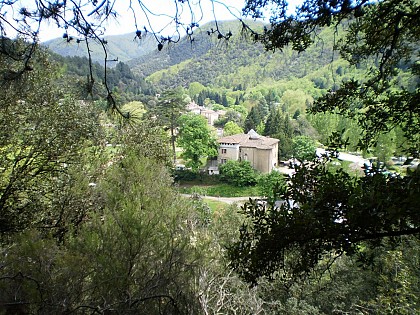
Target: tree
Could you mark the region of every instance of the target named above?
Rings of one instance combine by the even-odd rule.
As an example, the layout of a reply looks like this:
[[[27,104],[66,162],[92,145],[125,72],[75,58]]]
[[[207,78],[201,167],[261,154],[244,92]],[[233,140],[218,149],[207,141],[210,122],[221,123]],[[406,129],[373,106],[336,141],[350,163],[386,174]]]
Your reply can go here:
[[[378,138],[375,146],[372,153],[378,158],[378,162],[387,163],[393,155],[396,149],[396,139],[395,131],[393,130],[387,134],[381,134]]]
[[[280,140],[278,147],[278,154],[279,158],[286,159],[290,158],[293,155],[292,148],[293,128],[292,128],[288,114],[282,115],[276,107],[272,108],[268,117],[265,125],[264,134]]]
[[[268,174],[263,174],[259,176],[257,183],[259,190],[261,196],[267,198],[268,201],[272,203],[276,202],[279,198],[282,192],[282,190],[286,188],[286,181],[284,175],[274,170]]]
[[[223,93],[222,96],[221,104],[225,107],[228,107],[229,106],[227,98],[226,93]]]
[[[157,116],[162,125],[166,126],[169,128],[171,135],[170,141],[172,146],[173,162],[175,165],[176,161],[176,154],[175,145],[176,139],[175,130],[178,126],[178,120],[180,116],[184,113],[187,103],[183,94],[181,90],[170,90],[165,92],[160,96],[158,101],[153,111]]]
[[[1,257],[0,286],[0,310],[17,314],[19,309],[23,313],[59,314],[67,312],[74,313],[111,313],[184,314],[199,313],[195,297],[195,275],[198,270],[199,252],[195,250],[190,241],[194,218],[194,209],[189,202],[174,191],[171,186],[172,181],[166,169],[160,164],[127,150],[124,157],[107,169],[105,175],[96,187],[95,211],[89,212],[89,223],[82,226],[78,233],[67,239],[63,246],[58,246],[54,240],[32,229],[14,239],[16,245],[1,249],[8,253]]]
[[[169,138],[167,132],[155,121],[146,119],[137,122],[137,124],[132,124],[130,119],[130,123],[118,124],[118,129],[114,131],[113,137],[113,141],[125,147],[129,147],[131,151],[141,157],[146,157],[169,167],[173,167],[172,155],[172,151],[169,145]]]
[[[218,104],[213,104],[211,108],[211,109],[215,111],[223,110],[226,108],[222,105]]]
[[[376,5],[363,8],[363,17],[359,20],[357,29],[354,25],[350,28],[349,34],[342,43],[341,50],[352,65],[363,62],[374,56],[379,56],[376,60],[377,67],[369,65],[373,70],[363,81],[352,80],[344,84],[334,93],[330,93],[318,102],[313,111],[318,112],[335,109],[344,115],[356,118],[362,128],[362,140],[359,144],[361,150],[373,145],[379,135],[399,126],[404,126],[405,135],[413,145],[407,152],[418,155],[418,142],[419,136],[418,129],[420,120],[417,108],[413,101],[419,97],[418,82],[417,78],[419,73],[416,64],[419,55],[412,44],[418,40],[420,26],[418,22],[419,12],[419,6],[417,2],[400,3],[399,1],[383,1]],[[410,77],[409,84],[395,85],[396,79],[402,68],[405,68],[404,72]],[[362,36],[366,40],[359,44],[354,40]],[[380,26],[385,20],[388,26],[384,29]],[[417,82],[415,88],[409,87],[412,82]],[[385,19],[377,22],[376,18]],[[356,103],[358,109],[353,108]]]
[[[287,202],[278,209],[258,210],[258,205],[245,205],[243,209],[249,220],[245,222],[238,241],[230,249],[231,264],[249,281],[255,283],[260,276],[272,277],[276,273],[281,279],[294,279],[315,270],[320,266],[326,269],[341,255],[359,255],[362,247],[374,248],[390,239],[395,242],[402,235],[420,235],[419,214],[415,212],[418,196],[413,195],[413,183],[419,182],[419,173],[393,179],[377,171],[360,178],[354,178],[342,170],[332,174],[324,168],[329,163],[324,160],[304,165],[293,175],[283,198],[294,202]],[[288,10],[281,10],[285,2],[276,3],[280,10],[276,10],[270,27],[265,28],[263,33],[254,36],[262,39],[268,49],[280,49],[290,44],[295,50],[304,51],[316,38],[316,28],[333,25],[345,29],[344,36],[339,42],[339,50],[352,66],[367,68],[366,75],[361,79],[349,80],[316,101],[311,109],[311,113],[334,112],[357,120],[361,128],[362,136],[358,144],[359,149],[370,148],[380,134],[401,126],[410,145],[407,149],[408,154],[418,156],[420,112],[414,100],[419,98],[418,77],[419,72],[417,44],[419,40],[420,14],[418,2],[385,0],[377,3],[338,1],[310,1],[298,8],[295,15],[289,15]],[[263,1],[248,1],[244,12],[258,18],[267,4]],[[396,76],[403,70],[409,78],[410,85],[396,85]]]
[[[297,159],[301,161],[306,160],[312,160],[315,158],[316,148],[315,141],[312,139],[306,136],[299,136],[292,139],[292,148],[293,156]]]
[[[279,139],[278,149],[278,153],[279,159],[288,159],[292,157],[293,155],[292,145],[293,145],[291,136],[289,136],[282,132],[279,133],[272,136],[273,138]]]
[[[201,83],[197,82],[191,82],[188,88],[188,92],[191,98],[195,99],[196,100],[201,92],[206,89]]]
[[[303,91],[299,89],[295,90],[286,90],[281,98],[281,101],[282,105],[286,112],[290,114],[290,115],[294,115],[298,110],[299,114],[306,111],[306,103],[307,99],[311,96],[308,95]],[[295,117],[292,118],[295,119]]]
[[[243,108],[238,109],[241,110],[243,109],[245,111],[245,115],[244,116],[242,111],[240,112],[236,110],[229,108],[226,112],[226,114],[214,122],[214,126],[223,128],[228,122],[232,122],[238,125],[239,126],[243,126],[243,122],[245,118],[246,115],[246,110]]]
[[[318,163],[305,163],[298,167],[296,174],[292,176],[286,190],[281,196],[286,202],[279,207],[271,206],[261,209],[261,205],[249,202],[241,208],[247,218],[240,230],[239,239],[230,246],[229,253],[232,265],[247,281],[255,284],[262,275],[271,278],[275,274],[286,282],[307,275],[317,269],[327,270],[336,259],[342,255],[358,256],[362,254],[364,248],[375,248],[388,238],[397,238],[402,235],[418,235],[420,231],[420,217],[418,212],[420,172],[416,172],[413,176],[389,178],[381,173],[375,173],[370,176],[360,177],[353,177],[341,169],[332,174],[328,169],[328,158]],[[410,182],[410,190],[405,189]]]
[[[141,119],[144,114],[146,111],[142,102],[138,101],[132,101],[127,103],[122,106],[122,111],[126,112],[130,112],[131,119],[132,118],[137,119]]]
[[[419,298],[415,293],[416,291],[415,286],[419,286],[419,281],[418,272],[416,275],[416,262],[412,258],[416,256],[418,252],[419,240],[412,237],[403,237],[394,244],[390,243],[384,243],[382,248],[377,248],[370,252],[366,252],[364,258],[374,259],[376,263],[382,266],[379,268],[375,266],[372,271],[378,274],[376,290],[376,296],[367,301],[366,306],[371,309],[376,313],[389,314],[395,313],[397,309],[400,314],[418,313],[419,309]]]
[[[223,131],[224,136],[235,135],[235,134],[239,134],[243,133],[243,129],[236,124],[236,123],[232,121],[228,121],[225,125]]]
[[[251,129],[256,130],[259,124],[261,123],[262,119],[256,107],[252,107],[245,120],[244,125],[245,132],[247,132],[251,130]]]
[[[263,134],[264,132],[265,126],[264,121],[260,121],[260,122],[256,127],[255,131],[259,134]]]
[[[77,184],[81,184],[76,178],[78,173],[84,173],[83,185],[87,185],[94,177],[94,171],[88,167],[96,168],[94,161],[87,165],[85,158],[91,157],[91,152],[87,149],[87,145],[95,145],[97,138],[101,131],[98,121],[98,114],[92,104],[79,102],[64,93],[55,83],[58,78],[58,71],[41,50],[33,58],[34,64],[32,70],[22,75],[21,80],[13,80],[4,84],[0,98],[0,120],[2,127],[0,134],[1,167],[0,172],[0,235],[15,233],[34,226],[49,230],[60,238],[71,226],[75,227],[82,221],[88,206],[78,198]],[[18,66],[0,54],[0,69],[4,70],[8,67]]]
[[[207,123],[207,121],[203,116],[190,113],[181,116],[178,122],[179,124],[178,145],[183,148],[183,156],[187,161],[186,165],[197,171],[202,164],[201,159],[216,156],[217,154],[217,146],[216,141]]]
[[[268,136],[272,136],[279,133],[283,131],[283,119],[281,115],[279,110],[276,108],[271,108],[271,110],[266,122],[265,126],[264,135]]]

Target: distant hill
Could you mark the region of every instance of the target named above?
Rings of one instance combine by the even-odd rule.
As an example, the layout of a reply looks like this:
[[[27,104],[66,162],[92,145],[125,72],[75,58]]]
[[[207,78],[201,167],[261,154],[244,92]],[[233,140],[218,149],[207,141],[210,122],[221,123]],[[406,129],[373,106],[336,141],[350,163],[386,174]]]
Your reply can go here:
[[[148,76],[160,70],[168,69],[169,67],[181,64],[186,61],[199,61],[206,58],[202,57],[217,51],[223,53],[230,48],[232,41],[236,42],[242,38],[240,34],[241,30],[241,22],[236,21],[223,21],[218,23],[219,28],[223,33],[232,32],[234,35],[230,41],[221,40],[217,40],[217,34],[209,35],[207,34],[216,28],[214,23],[208,23],[200,28],[193,36],[193,42],[187,38],[183,38],[180,42],[174,44],[166,45],[162,51],[155,50],[138,58],[132,60],[128,63],[135,72],[145,76]],[[253,28],[258,29],[263,27],[263,24],[249,20]]]
[[[105,36],[104,38],[107,42],[108,54],[108,59],[118,59],[118,61],[126,62],[132,59],[138,58],[156,49],[156,40],[151,36],[146,36],[141,40],[135,38],[135,34],[129,32],[129,34],[109,36]],[[42,44],[54,52],[62,56],[71,56],[86,57],[88,56],[85,42],[76,43],[76,39],[69,42],[62,38],[58,38],[42,43]],[[104,56],[102,48],[99,44],[91,42],[90,46],[93,61],[103,64]]]
[[[243,91],[261,84],[271,84],[280,80],[286,80],[308,76],[319,88],[324,89],[331,86],[331,80],[318,78],[311,74],[326,66],[339,57],[333,55],[334,35],[332,29],[325,28],[316,39],[316,43],[300,54],[287,48],[283,51],[267,52],[261,43],[254,42],[249,35],[242,34],[242,22],[236,21],[223,21],[218,23],[219,29],[225,34],[232,31],[233,36],[227,41],[223,39],[218,39],[216,34],[208,35],[209,31],[216,28],[214,23],[208,23],[195,32],[193,41],[183,37],[180,42],[164,46],[162,50],[158,52],[156,40],[153,36],[146,36],[140,41],[134,39],[134,34],[119,35],[106,37],[109,59],[117,59],[128,64],[133,73],[139,77],[146,78],[159,90],[181,86],[188,87],[191,82],[197,82],[203,85]],[[74,41],[68,43],[62,37],[43,43],[54,52],[62,56],[70,56],[87,57],[87,52],[84,43],[78,44]],[[104,54],[100,45],[92,43],[91,48],[93,60],[103,65]],[[246,21],[254,29],[262,29],[264,24],[252,21]]]
[[[80,99],[99,99],[107,96],[107,92],[103,83],[105,80],[105,69],[100,63],[95,62],[90,65],[87,57],[71,56],[62,56],[56,53],[49,51],[49,59],[60,67],[60,74],[63,74],[60,78],[63,87],[72,93],[71,94]],[[110,89],[117,95],[120,102],[125,103],[135,100],[140,100],[146,95],[156,95],[152,85],[144,80],[143,78],[133,74],[128,65],[120,61],[106,71],[106,81]],[[89,94],[88,81],[91,72],[95,83],[93,94]]]
[[[133,40],[133,34],[107,37],[109,56],[118,58],[126,64],[120,66],[117,72],[108,74],[108,83],[130,93],[127,99],[137,99],[136,93],[152,95],[168,89],[180,86],[188,89],[194,82],[190,96],[202,106],[207,98],[219,104],[245,104],[248,109],[256,104],[259,99],[263,96],[269,104],[275,103],[280,104],[293,115],[298,108],[302,113],[312,103],[314,98],[325,94],[327,90],[336,88],[340,82],[361,74],[357,67],[351,67],[333,51],[337,38],[334,28],[326,28],[318,33],[313,44],[305,52],[299,53],[287,47],[283,51],[267,52],[261,43],[253,41],[250,34],[243,33],[241,21],[224,21],[218,23],[219,29],[225,34],[230,32],[234,35],[229,40],[219,39],[216,33],[211,30],[216,28],[214,23],[203,24],[194,34],[193,41],[185,37],[177,43],[167,45],[159,52],[154,37],[148,36],[139,43]],[[88,63],[77,56],[86,56],[86,48],[75,43],[67,44],[62,38],[45,43],[55,52],[63,56],[73,56],[58,62],[66,64],[65,72],[86,80]],[[93,57],[103,66],[101,47],[92,47]],[[257,31],[265,27],[262,23],[247,21],[248,25]],[[227,97],[230,101],[222,103],[221,99]],[[100,82],[100,71],[95,71]]]
[[[262,83],[295,78],[301,78],[331,63],[333,56],[333,30],[327,29],[322,31],[316,43],[300,54],[288,48],[281,52],[266,52],[261,43],[256,43],[248,36],[241,36],[241,23],[237,21],[219,22],[219,27],[224,32],[232,31],[233,35],[228,42],[206,32],[215,26],[210,24],[201,27],[201,31],[196,33],[193,43],[185,38],[181,42],[165,48],[160,52],[154,51],[128,62],[132,72],[144,77],[161,89],[171,88],[180,85],[186,87],[192,82],[198,82],[206,86],[216,86],[236,90],[244,90]],[[254,22],[250,22],[253,28],[262,28],[264,25]]]

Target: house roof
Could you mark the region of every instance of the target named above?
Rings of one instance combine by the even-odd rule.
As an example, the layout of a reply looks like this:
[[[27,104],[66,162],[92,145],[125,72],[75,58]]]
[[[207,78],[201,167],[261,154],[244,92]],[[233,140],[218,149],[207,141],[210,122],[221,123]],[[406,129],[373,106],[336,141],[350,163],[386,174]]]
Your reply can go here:
[[[191,111],[191,110],[203,108],[197,104],[193,101],[189,103],[186,107],[187,109]]]
[[[262,149],[272,149],[273,145],[279,142],[279,140],[274,138],[266,137],[257,134],[254,130],[250,130],[247,134],[238,134],[220,138],[218,139],[218,143],[238,144],[242,147],[246,147]]]

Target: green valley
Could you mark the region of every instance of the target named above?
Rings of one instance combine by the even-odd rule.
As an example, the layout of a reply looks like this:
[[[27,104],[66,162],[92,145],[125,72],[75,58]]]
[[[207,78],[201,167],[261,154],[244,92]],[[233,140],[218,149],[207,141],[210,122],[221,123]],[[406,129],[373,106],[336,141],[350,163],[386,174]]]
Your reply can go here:
[[[346,1],[310,0],[290,11],[284,1],[245,0],[241,18],[234,7],[219,1],[177,1],[159,2],[141,1],[65,1],[45,0],[32,3],[0,0],[0,285],[0,314],[129,314],[176,315],[182,314],[389,315],[420,314],[420,78],[420,6],[417,0]],[[122,23],[133,18],[131,34],[104,36],[110,18]],[[63,37],[40,44],[38,34],[53,24],[63,31]],[[217,20],[216,4],[238,17],[234,21]],[[206,24],[200,22],[206,13],[212,12],[216,20]],[[159,19],[170,18],[166,26],[153,25]]]

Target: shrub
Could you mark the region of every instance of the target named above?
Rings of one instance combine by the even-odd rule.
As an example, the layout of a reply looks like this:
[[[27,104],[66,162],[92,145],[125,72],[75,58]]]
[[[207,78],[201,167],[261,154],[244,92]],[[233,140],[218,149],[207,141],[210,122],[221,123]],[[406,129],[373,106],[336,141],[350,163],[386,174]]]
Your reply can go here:
[[[280,195],[283,193],[286,188],[286,184],[285,175],[280,173],[276,171],[272,171],[271,173],[267,174],[262,174],[258,179],[258,190],[261,197],[267,198],[269,202],[274,202],[279,199]]]
[[[227,163],[220,165],[219,168],[221,180],[239,187],[248,186],[252,186],[256,184],[257,180],[257,176],[256,172],[252,167],[249,161],[227,161]]]

